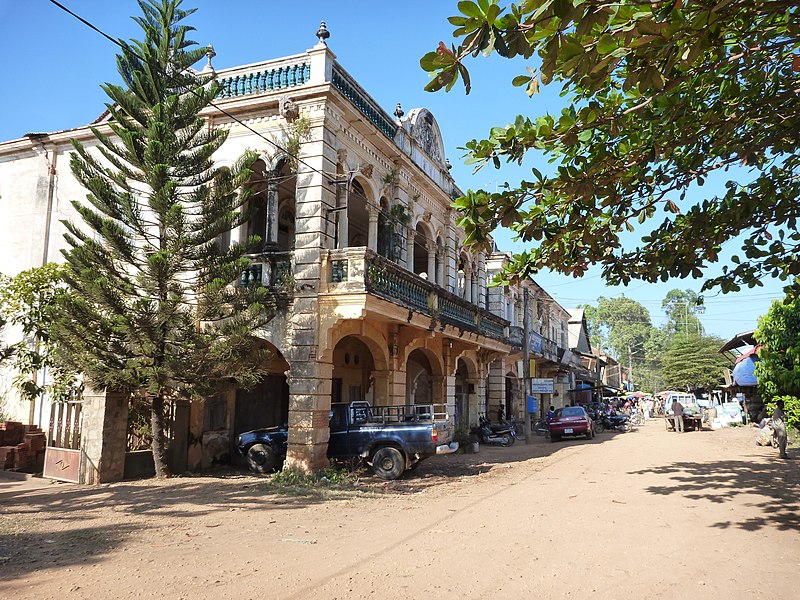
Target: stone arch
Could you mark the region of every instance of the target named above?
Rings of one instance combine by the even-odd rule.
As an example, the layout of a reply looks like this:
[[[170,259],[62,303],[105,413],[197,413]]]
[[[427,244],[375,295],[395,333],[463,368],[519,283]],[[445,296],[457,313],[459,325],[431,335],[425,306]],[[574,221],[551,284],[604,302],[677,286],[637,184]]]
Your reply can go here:
[[[267,375],[250,390],[238,389],[235,392],[231,435],[233,439],[241,433],[254,429],[276,426],[288,423],[289,403],[289,388],[287,378],[290,365],[278,348],[270,342],[261,339],[260,344],[271,352],[266,365]]]
[[[387,341],[385,337],[374,325],[362,320],[349,319],[341,322],[338,326],[329,328],[327,332],[326,346],[320,353],[319,359],[323,361],[332,360],[332,351],[343,338],[350,336],[358,336],[369,349],[375,362],[375,368],[379,370],[387,370],[389,366],[389,358]]]
[[[294,248],[295,226],[295,203],[297,179],[290,166],[289,160],[284,156],[270,158],[262,154],[251,167],[252,173],[250,179],[245,185],[252,192],[245,209],[251,216],[243,227],[243,238],[250,236],[258,236],[261,241],[256,251],[273,250],[289,251]]]
[[[368,400],[375,405],[384,403],[376,402],[375,360],[372,352],[362,336],[354,335],[347,335],[340,338],[333,349],[331,398],[331,402],[348,402]]]

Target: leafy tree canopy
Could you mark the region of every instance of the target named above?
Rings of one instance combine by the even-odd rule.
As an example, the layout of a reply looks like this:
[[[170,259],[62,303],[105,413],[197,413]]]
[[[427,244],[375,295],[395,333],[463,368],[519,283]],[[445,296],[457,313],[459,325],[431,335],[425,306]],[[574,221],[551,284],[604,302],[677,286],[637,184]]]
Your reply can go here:
[[[682,332],[687,336],[689,332],[702,334],[702,326],[697,315],[706,312],[702,297],[690,289],[685,290],[673,289],[668,292],[661,305],[668,318],[666,329],[671,333]]]
[[[60,345],[95,387],[132,391],[145,390],[152,402],[153,452],[158,476],[165,475],[164,406],[175,397],[196,398],[228,384],[251,385],[263,375],[265,355],[252,333],[272,316],[270,295],[265,288],[230,286],[250,263],[245,255],[257,239],[225,248],[219,239],[248,217],[242,209],[250,192],[240,192],[256,156],[249,152],[231,169],[214,167],[213,155],[227,139],[225,130],[209,129],[199,114],[216,96],[219,85],[189,69],[206,53],[186,36],[194,29],[181,22],[193,12],[180,9],[180,0],[141,0],[142,15],[134,19],[144,32],[144,41],[120,42],[123,50],[116,61],[124,86],[106,84],[102,87],[111,100],[109,132],[98,127],[92,129],[98,143],[92,150],[75,141],[71,167],[78,181],[90,192],[84,201],[72,202],[84,223],[67,223],[66,281],[71,291],[63,303],[64,313],[54,328]]]
[[[471,56],[496,54],[528,62],[527,71],[510,82],[534,95],[542,84],[558,81],[570,105],[559,113],[532,117],[518,116],[512,125],[493,128],[486,139],[467,142],[468,162],[478,165],[520,162],[529,150],[540,151],[558,166],[550,176],[533,169],[533,177],[516,188],[496,193],[473,190],[455,201],[470,243],[487,246],[490,234],[499,224],[511,228],[523,242],[538,241],[537,247],[517,255],[504,274],[506,279],[531,274],[544,267],[581,277],[592,264],[600,265],[606,282],[623,285],[634,279],[654,282],[672,277],[702,277],[704,267],[718,260],[723,243],[744,233],[740,252],[719,276],[705,280],[703,290],[718,287],[726,292],[759,285],[764,275],[792,281],[800,272],[798,223],[800,188],[798,141],[800,134],[800,6],[795,0],[686,0],[674,2],[602,2],[598,0],[529,0],[502,8],[496,0],[458,1],[460,15],[449,18],[459,45],[440,45],[419,62],[433,77],[426,90],[450,89],[462,77],[468,94],[471,86],[465,62]],[[690,187],[694,197],[711,174],[733,168],[723,192],[683,202]],[[653,228],[636,247],[625,247],[621,234],[649,221]]]
[[[0,321],[18,327],[22,334],[21,340],[5,348],[0,354],[5,356],[16,373],[14,384],[23,399],[33,400],[48,392],[52,400],[64,400],[80,392],[81,385],[76,371],[68,367],[60,358],[59,349],[51,335],[51,326],[57,314],[59,300],[66,292],[63,279],[65,267],[54,263],[48,263],[43,266],[22,271],[13,277],[0,274]],[[41,369],[48,369],[50,383],[46,385],[38,376]]]
[[[755,335],[756,341],[764,346],[759,350],[759,360],[756,366],[759,391],[768,406],[773,407],[778,399],[783,399],[790,425],[800,429],[800,300],[794,299],[787,303],[777,301],[773,303],[768,313],[760,318]]]
[[[665,388],[670,389],[691,391],[699,388],[712,389],[718,386],[723,375],[723,371],[730,367],[729,361],[719,353],[719,349],[724,343],[723,339],[713,336],[679,334],[673,337],[662,359],[662,375]]]

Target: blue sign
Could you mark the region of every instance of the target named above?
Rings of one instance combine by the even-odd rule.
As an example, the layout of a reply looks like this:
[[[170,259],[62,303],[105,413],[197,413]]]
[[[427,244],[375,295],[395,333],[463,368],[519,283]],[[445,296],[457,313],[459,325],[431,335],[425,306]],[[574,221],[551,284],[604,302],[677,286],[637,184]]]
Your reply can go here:
[[[537,399],[532,396],[527,396],[527,413],[538,413],[538,404]]]

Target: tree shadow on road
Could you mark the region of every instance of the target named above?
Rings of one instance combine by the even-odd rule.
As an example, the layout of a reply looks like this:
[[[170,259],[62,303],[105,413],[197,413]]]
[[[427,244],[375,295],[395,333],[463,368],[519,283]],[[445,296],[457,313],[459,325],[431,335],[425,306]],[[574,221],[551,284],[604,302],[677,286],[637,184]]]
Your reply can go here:
[[[739,460],[726,460],[706,463],[694,462],[681,462],[656,468],[630,472],[634,475],[657,474],[668,478],[670,483],[646,488],[649,493],[665,496],[679,493],[692,500],[703,500],[715,505],[725,504],[740,496],[752,496],[754,500],[747,505],[761,509],[763,516],[749,518],[739,521],[719,521],[712,526],[720,529],[737,528],[748,531],[755,531],[769,527],[785,531],[800,531],[800,505],[797,500],[800,493],[800,483],[797,476],[797,466],[777,459],[770,463],[762,463]]]
[[[102,560],[104,556],[123,544],[127,535],[134,531],[134,527],[121,524],[96,527],[87,527],[58,531],[39,530],[29,531],[25,523],[4,522],[0,524],[0,582],[12,580],[28,573],[35,573],[47,568],[61,568],[77,565],[86,566]]]

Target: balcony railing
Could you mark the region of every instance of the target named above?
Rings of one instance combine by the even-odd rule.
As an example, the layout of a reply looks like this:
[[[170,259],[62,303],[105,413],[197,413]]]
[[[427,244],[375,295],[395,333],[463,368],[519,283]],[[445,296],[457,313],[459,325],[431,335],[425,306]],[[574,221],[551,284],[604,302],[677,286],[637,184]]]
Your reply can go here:
[[[229,98],[275,91],[305,85],[310,79],[310,64],[307,56],[301,55],[275,61],[270,61],[241,67],[220,73],[218,98]]]
[[[508,323],[502,318],[463,299],[432,283],[421,278],[369,249],[360,248],[331,251],[327,265],[327,276],[329,291],[351,293],[364,292],[372,294],[436,319],[441,323],[451,325],[502,341],[507,342],[506,330]]]
[[[292,271],[291,252],[280,251],[282,252],[266,252],[248,256],[252,262],[249,268],[240,274],[239,286],[260,285],[271,288],[285,295],[292,295],[294,288],[294,279]]]

